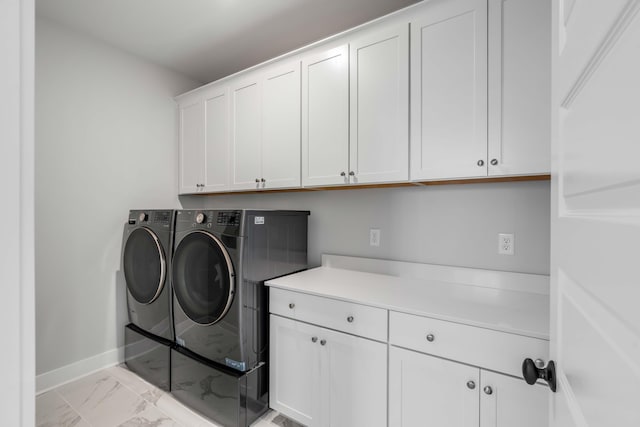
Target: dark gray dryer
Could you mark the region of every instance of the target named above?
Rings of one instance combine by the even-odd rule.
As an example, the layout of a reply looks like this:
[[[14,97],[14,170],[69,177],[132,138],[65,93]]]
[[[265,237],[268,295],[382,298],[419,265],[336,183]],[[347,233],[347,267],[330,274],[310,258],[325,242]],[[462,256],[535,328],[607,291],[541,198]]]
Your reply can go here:
[[[174,314],[176,346],[172,360],[172,391],[177,398],[197,409],[224,425],[245,425],[267,408],[268,377],[266,367],[268,351],[268,291],[264,281],[307,268],[307,233],[308,211],[249,210],[183,210],[176,213],[175,246],[172,267],[172,284],[174,292]]]
[[[127,289],[127,304],[130,324],[125,327],[125,362],[130,369],[160,388],[169,389],[170,349],[173,339],[173,325],[171,313],[170,269],[173,244],[173,229],[175,218],[175,210],[131,210],[124,231],[122,253],[122,263]]]

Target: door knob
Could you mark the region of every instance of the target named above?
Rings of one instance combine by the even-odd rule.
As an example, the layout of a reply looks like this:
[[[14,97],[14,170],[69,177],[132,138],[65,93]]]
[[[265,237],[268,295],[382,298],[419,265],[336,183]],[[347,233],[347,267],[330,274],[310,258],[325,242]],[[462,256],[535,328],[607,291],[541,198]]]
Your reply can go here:
[[[535,384],[538,379],[541,379],[547,382],[552,392],[556,392],[556,388],[557,386],[556,381],[555,364],[553,360],[550,360],[546,368],[540,368],[536,367],[536,363],[532,359],[528,358],[523,361],[522,368],[523,377],[527,383],[531,385]]]

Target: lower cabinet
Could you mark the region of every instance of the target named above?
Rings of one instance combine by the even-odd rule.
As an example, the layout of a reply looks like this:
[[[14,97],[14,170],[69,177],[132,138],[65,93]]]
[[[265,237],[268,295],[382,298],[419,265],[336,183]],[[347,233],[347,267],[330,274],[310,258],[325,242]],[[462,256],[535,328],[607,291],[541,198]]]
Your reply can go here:
[[[270,322],[270,407],[307,426],[356,427],[382,427],[387,425],[387,345],[382,343],[271,314]]]
[[[400,427],[435,426],[458,427],[543,427],[548,425],[548,389],[542,385],[529,386],[523,380],[409,350],[390,346],[389,357],[389,426]]]

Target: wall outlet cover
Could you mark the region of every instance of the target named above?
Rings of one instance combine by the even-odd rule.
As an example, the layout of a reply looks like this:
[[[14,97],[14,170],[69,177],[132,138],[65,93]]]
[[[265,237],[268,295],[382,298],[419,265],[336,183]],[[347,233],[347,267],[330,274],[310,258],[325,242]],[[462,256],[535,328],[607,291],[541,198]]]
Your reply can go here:
[[[514,255],[515,245],[515,238],[513,233],[499,233],[498,238],[498,254],[503,255]]]
[[[372,229],[374,228],[370,229],[370,240],[369,242],[370,246],[380,247],[380,242],[381,234],[380,229]]]

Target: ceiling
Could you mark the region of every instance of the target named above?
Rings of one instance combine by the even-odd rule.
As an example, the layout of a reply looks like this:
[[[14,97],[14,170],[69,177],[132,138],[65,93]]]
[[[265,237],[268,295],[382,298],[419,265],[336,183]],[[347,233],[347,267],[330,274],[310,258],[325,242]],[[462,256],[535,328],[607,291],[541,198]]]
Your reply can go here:
[[[36,0],[37,15],[84,33],[160,65],[182,73],[202,83],[210,82],[282,54],[422,0]]]

